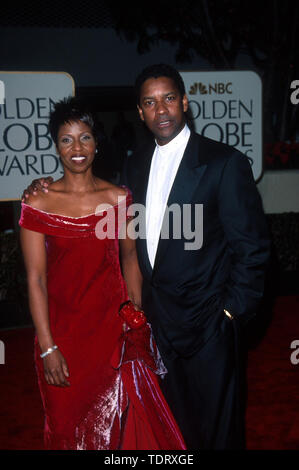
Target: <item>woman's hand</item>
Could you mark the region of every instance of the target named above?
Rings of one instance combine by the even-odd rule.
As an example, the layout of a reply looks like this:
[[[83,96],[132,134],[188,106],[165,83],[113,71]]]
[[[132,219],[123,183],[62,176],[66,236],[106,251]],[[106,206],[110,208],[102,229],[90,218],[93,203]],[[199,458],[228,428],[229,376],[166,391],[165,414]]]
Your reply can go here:
[[[69,373],[67,364],[61,352],[58,349],[44,357],[43,362],[44,360],[44,373],[46,381],[49,385],[53,385],[61,387],[71,386],[67,379],[69,377]]]
[[[53,178],[49,176],[50,177],[46,177],[33,180],[29,186],[25,189],[22,195],[22,202],[25,202],[29,195],[37,195],[38,191],[48,192],[48,186],[53,183]]]
[[[135,302],[131,299],[130,299],[136,311],[143,311],[141,305],[139,304],[133,303]]]

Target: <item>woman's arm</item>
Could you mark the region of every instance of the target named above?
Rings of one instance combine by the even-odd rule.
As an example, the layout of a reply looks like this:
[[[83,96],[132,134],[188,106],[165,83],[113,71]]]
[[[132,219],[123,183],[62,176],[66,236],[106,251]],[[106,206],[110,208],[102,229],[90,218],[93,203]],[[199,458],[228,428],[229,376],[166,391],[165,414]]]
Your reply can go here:
[[[47,282],[47,261],[44,235],[40,233],[25,229],[21,226],[20,235],[21,243],[27,275],[28,290],[29,296],[29,304],[32,317],[36,331],[37,337],[41,351],[44,352],[55,344],[50,328],[48,309]],[[58,349],[43,358],[44,364],[45,377],[48,384],[60,386],[66,386],[70,384],[66,379],[69,375],[66,361]]]
[[[123,275],[127,285],[128,295],[129,299],[136,305],[140,308],[142,303],[141,297],[142,285],[142,275],[139,267],[136,249],[136,245],[135,240],[128,237],[128,234],[125,239],[120,239],[120,254],[122,270]]]

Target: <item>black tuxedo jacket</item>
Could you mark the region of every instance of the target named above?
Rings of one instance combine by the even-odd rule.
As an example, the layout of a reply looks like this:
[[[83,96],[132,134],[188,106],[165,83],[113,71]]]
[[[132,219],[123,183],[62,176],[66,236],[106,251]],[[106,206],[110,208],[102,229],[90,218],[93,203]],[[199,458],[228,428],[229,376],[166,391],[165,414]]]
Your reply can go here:
[[[161,353],[169,358],[179,356],[186,357],[199,350],[214,333],[223,321],[231,321],[223,314],[223,309],[227,309],[235,318],[236,322],[245,322],[255,315],[259,301],[263,293],[265,267],[269,256],[269,243],[266,221],[261,202],[253,177],[250,164],[246,156],[230,146],[208,139],[192,132],[169,196],[168,205],[177,204],[183,209],[183,204],[189,204],[191,208],[191,226],[195,228],[195,204],[202,204],[203,211],[202,226],[202,246],[195,250],[186,250],[186,243],[190,242],[189,235],[184,236],[184,221],[182,217],[182,238],[172,238],[171,222],[169,239],[160,239],[153,268],[150,264],[147,252],[146,239],[136,239],[139,263],[144,278],[143,295],[143,308],[152,325],[153,331]],[[155,143],[129,157],[123,173],[122,182],[132,190],[134,203],[145,204],[149,172]]]

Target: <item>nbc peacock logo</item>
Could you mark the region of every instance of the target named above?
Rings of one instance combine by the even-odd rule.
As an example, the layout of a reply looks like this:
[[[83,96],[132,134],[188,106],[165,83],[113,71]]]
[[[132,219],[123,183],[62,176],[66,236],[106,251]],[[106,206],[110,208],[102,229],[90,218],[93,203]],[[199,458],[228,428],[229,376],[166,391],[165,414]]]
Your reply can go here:
[[[223,82],[210,83],[207,85],[201,82],[195,82],[194,84],[190,86],[189,93],[191,95],[197,95],[195,94],[205,95],[209,94],[210,95],[215,94],[222,95],[228,93],[228,94],[232,94],[232,82],[223,83]]]

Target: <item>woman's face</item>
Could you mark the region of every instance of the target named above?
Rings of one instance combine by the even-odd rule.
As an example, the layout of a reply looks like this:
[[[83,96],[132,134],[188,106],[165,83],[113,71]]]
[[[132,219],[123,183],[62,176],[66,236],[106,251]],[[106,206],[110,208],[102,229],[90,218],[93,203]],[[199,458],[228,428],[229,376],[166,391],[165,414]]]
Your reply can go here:
[[[86,171],[91,165],[95,156],[96,146],[96,142],[90,127],[86,124],[80,121],[74,121],[72,122],[63,124],[59,129],[57,139],[57,149],[62,163],[64,167],[75,173],[81,173]]]

